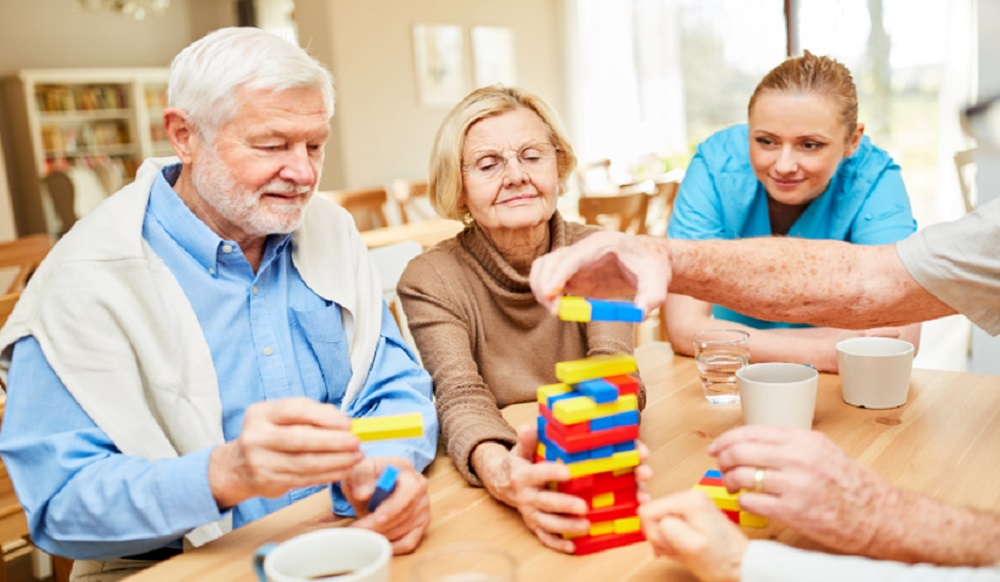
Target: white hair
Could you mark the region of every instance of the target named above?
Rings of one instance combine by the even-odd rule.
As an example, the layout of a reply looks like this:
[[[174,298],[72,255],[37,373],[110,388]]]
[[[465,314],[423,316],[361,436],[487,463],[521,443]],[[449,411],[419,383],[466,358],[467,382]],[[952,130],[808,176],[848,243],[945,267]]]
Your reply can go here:
[[[252,27],[228,27],[212,32],[183,49],[172,61],[168,87],[168,106],[183,110],[188,114],[190,122],[201,132],[211,133],[230,120],[236,109],[235,100],[238,90],[242,88],[279,91],[296,88],[316,88],[322,90],[327,117],[332,117],[334,109],[334,90],[332,76],[324,66],[300,47],[274,34]]]

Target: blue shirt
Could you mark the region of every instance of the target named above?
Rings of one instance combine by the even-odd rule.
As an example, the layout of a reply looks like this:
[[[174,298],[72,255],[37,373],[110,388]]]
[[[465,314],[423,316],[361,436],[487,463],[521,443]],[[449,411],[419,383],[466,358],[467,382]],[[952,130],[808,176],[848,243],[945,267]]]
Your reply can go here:
[[[174,459],[149,460],[123,455],[80,407],[51,368],[33,337],[17,341],[8,380],[8,397],[0,441],[0,449],[29,521],[34,543],[50,553],[76,559],[103,559],[137,554],[168,545],[180,548],[180,538],[193,528],[222,517],[207,482],[210,448]],[[291,262],[291,235],[268,237],[265,253],[256,275],[235,242],[223,240],[190,211],[171,188],[181,166],[168,167],[155,180],[143,225],[143,237],[176,277],[193,308],[208,343],[218,379],[223,412],[223,432],[227,443],[240,435],[245,409],[254,402],[299,396],[340,406],[351,374],[346,337],[339,307],[310,291]],[[431,398],[431,380],[402,338],[384,303],[381,334],[367,382],[345,412],[354,417],[420,411],[425,419],[425,437],[363,444],[365,454],[372,456],[392,455],[408,458],[421,471],[436,453],[438,422]],[[232,508],[233,527],[238,527],[321,490],[322,486],[296,489],[276,498],[251,498]],[[354,512],[334,486],[334,511],[345,516]]]
[[[681,184],[670,219],[667,236],[672,238],[698,240],[721,239],[737,239],[772,235],[765,187],[756,177],[750,162],[748,125],[742,124],[719,131],[699,145]],[[916,231],[916,224],[898,166],[887,153],[871,144],[865,135],[853,155],[841,161],[826,190],[810,204],[789,230],[788,236],[813,239],[829,239],[861,244],[891,244],[903,239]],[[806,327],[801,325],[759,320],[720,306],[713,306],[713,317],[760,329]]]

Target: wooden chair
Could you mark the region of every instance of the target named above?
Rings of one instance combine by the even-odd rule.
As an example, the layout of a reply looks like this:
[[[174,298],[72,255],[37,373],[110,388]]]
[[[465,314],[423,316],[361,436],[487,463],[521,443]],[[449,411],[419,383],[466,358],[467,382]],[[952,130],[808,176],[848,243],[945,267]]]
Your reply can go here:
[[[412,222],[420,222],[435,218],[436,214],[430,204],[428,198],[428,183],[424,180],[415,180],[397,179],[392,182],[391,189],[392,194],[399,207],[402,224],[408,224]]]
[[[587,224],[596,225],[607,228],[613,225],[618,231],[639,234],[646,234],[646,221],[650,195],[649,190],[644,184],[641,188],[625,189],[616,194],[598,196],[594,195],[582,196],[579,200],[578,212]]]
[[[67,173],[57,170],[48,174],[43,180],[56,216],[60,223],[59,234],[64,234],[69,231],[78,219],[75,209],[76,190],[72,179]]]
[[[375,228],[389,226],[389,222],[385,212],[388,196],[385,188],[372,188],[368,189],[337,190],[318,193],[325,196],[349,211],[354,217],[358,230],[371,230]]]
[[[13,270],[13,277],[5,289],[6,293],[18,292],[22,290],[31,276],[55,243],[49,234],[34,234],[6,242],[0,243],[0,270]]]

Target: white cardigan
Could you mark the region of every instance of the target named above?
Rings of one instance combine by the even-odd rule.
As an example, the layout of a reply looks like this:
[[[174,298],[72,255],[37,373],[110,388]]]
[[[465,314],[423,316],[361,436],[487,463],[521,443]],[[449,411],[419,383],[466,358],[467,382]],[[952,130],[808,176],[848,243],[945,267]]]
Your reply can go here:
[[[211,354],[192,307],[172,273],[142,238],[142,228],[153,180],[162,167],[177,159],[148,160],[139,170],[136,181],[116,193],[76,224],[56,245],[31,279],[0,335],[0,373],[6,378],[15,341],[34,335],[49,364],[79,404],[123,453],[151,459],[171,458],[224,443],[221,406],[218,383]],[[380,336],[382,309],[381,285],[349,212],[314,195],[292,240],[292,259],[307,286],[322,297],[341,305],[349,349],[352,374],[343,403],[345,408],[365,384]],[[198,547],[231,529],[228,518],[199,527],[187,535],[188,542]]]

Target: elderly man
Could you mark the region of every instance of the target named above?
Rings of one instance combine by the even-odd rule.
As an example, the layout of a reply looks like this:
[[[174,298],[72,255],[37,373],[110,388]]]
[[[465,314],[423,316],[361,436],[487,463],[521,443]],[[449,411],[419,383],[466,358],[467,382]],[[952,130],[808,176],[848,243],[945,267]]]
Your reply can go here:
[[[0,336],[9,390],[0,448],[29,521],[34,542],[48,552],[77,559],[75,578],[107,581],[206,541],[331,485],[335,513],[360,517],[353,524],[386,534],[397,553],[414,550],[429,522],[429,500],[422,470],[435,455],[438,426],[431,398],[431,380],[407,347],[381,299],[381,288],[349,213],[323,200],[314,199],[333,111],[333,80],[324,68],[297,46],[252,27],[216,30],[183,50],[172,63],[164,125],[180,163],[148,161],[130,184],[78,223],[58,244],[32,280]],[[415,411],[424,415],[424,437],[362,445],[350,431],[351,418]],[[401,469],[395,492],[370,515],[364,508],[375,476],[388,464]]]
[[[688,241],[629,237],[616,233],[600,233],[538,259],[532,266],[531,281],[537,299],[552,309],[561,292],[599,296],[635,293],[635,301],[646,310],[662,303],[668,291],[723,305],[759,317],[854,329],[903,325],[961,312],[993,336],[1000,332],[1000,201],[991,202],[957,221],[931,226],[894,245],[858,246],[840,242],[779,238],[760,238],[731,241]],[[745,510],[779,519],[835,550],[902,562],[925,562],[948,566],[986,566],[1000,562],[1000,515],[946,504],[893,486],[870,469],[851,459],[819,432],[746,426],[727,432],[710,445],[708,452],[717,458],[729,490],[752,489],[740,497]],[[807,553],[770,542],[750,541],[723,521],[705,497],[683,492],[646,505],[641,514],[647,535],[657,551],[680,558],[704,580],[793,580],[807,572],[810,580],[877,579],[1000,580],[1000,570],[951,568],[934,571],[901,564]]]

